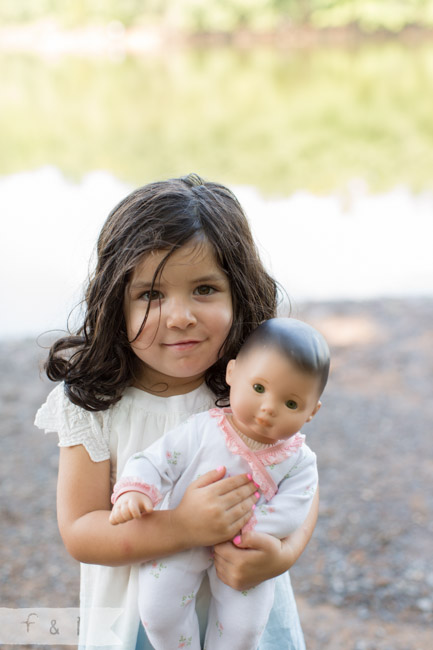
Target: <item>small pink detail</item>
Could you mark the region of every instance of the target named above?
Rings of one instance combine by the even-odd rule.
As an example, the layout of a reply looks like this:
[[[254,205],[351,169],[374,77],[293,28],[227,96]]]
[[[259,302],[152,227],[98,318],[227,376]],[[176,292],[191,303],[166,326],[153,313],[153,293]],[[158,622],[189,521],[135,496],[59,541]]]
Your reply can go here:
[[[155,507],[163,498],[156,486],[145,483],[138,477],[123,477],[115,484],[111,498],[112,505],[114,504],[119,497],[124,493],[133,491],[140,492],[150,498]]]
[[[242,532],[253,531],[257,523],[257,519],[255,515],[254,514],[244,526],[242,529]]]
[[[238,535],[233,539],[233,543],[237,545],[241,543],[241,537],[242,536]]]

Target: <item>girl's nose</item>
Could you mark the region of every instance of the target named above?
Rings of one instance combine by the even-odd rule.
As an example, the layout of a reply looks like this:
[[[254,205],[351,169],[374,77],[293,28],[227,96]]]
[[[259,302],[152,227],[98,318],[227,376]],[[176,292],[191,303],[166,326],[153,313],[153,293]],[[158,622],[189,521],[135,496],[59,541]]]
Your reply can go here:
[[[166,324],[168,328],[175,328],[184,329],[187,327],[196,323],[196,317],[188,302],[183,300],[175,300],[166,305],[167,309]]]

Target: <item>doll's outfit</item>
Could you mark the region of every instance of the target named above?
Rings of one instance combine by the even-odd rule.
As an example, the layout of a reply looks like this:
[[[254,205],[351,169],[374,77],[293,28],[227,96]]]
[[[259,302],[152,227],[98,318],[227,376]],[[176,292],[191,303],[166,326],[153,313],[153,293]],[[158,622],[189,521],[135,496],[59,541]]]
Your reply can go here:
[[[271,445],[259,445],[260,449],[251,449],[242,435],[233,428],[228,417],[231,413],[230,409],[213,408],[206,412],[191,416],[189,420],[166,434],[145,450],[134,455],[127,462],[121,477],[114,487],[113,502],[122,494],[132,490],[144,493],[151,499],[154,505],[172,509],[178,506],[188,485],[195,479],[217,466],[226,466],[228,475],[250,472],[261,493],[252,517],[243,529],[271,534],[281,539],[295,530],[306,520],[317,485],[316,456],[304,442],[305,437],[300,433]],[[139,604],[140,616],[152,646],[157,650],[186,647],[196,650],[201,649],[199,629],[195,608],[195,599],[204,575],[208,575],[212,595],[204,647],[207,650],[234,648],[238,650],[256,650],[266,626],[273,603],[276,580],[267,580],[254,588],[240,592],[229,587],[217,578],[210,548],[197,547],[184,552],[143,564],[139,574]],[[287,647],[283,644],[274,646],[275,650]]]

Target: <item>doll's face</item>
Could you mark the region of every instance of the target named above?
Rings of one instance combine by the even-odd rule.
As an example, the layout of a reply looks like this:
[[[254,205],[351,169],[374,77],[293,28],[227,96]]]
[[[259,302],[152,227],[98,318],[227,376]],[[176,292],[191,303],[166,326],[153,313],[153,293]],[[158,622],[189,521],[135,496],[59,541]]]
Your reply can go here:
[[[226,380],[230,387],[230,405],[233,412],[233,424],[243,433],[254,440],[265,443],[274,443],[278,440],[286,439],[297,433],[306,422],[310,421],[321,406],[318,396],[318,378],[304,372],[273,348],[263,348],[258,346],[228,363]]]

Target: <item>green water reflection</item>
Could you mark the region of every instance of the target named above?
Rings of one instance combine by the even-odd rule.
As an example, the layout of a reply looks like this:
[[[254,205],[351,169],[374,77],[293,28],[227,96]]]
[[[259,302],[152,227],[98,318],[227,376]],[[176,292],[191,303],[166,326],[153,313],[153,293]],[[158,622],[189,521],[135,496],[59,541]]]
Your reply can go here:
[[[398,43],[364,46],[355,50],[321,49],[295,52],[214,50],[188,51],[114,61],[72,57],[49,61],[30,56],[1,56],[0,61],[1,89],[0,134],[0,175],[50,164],[58,166],[68,175],[77,179],[91,169],[105,169],[134,184],[195,170],[208,177],[235,184],[255,185],[267,193],[288,194],[299,187],[325,193],[344,186],[354,177],[363,177],[375,192],[403,183],[416,191],[433,185],[433,44],[409,49]]]

